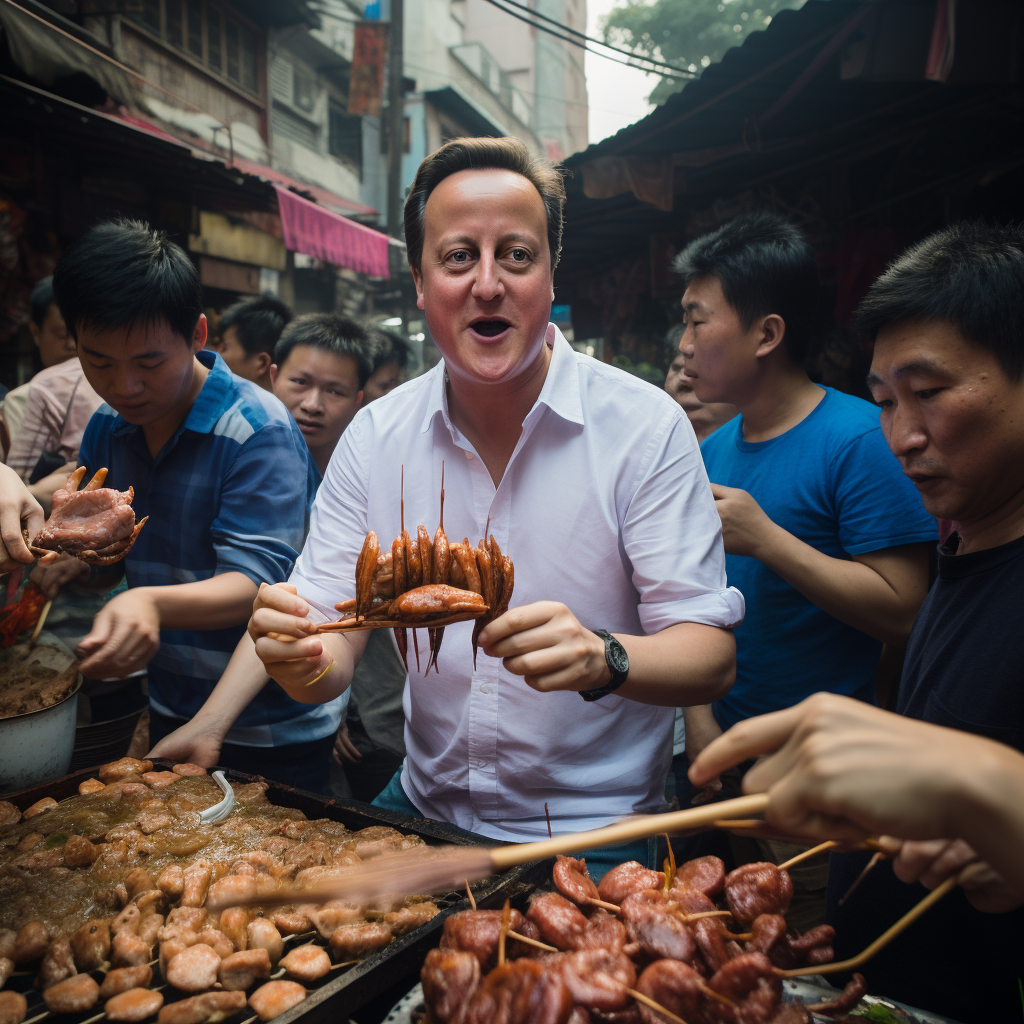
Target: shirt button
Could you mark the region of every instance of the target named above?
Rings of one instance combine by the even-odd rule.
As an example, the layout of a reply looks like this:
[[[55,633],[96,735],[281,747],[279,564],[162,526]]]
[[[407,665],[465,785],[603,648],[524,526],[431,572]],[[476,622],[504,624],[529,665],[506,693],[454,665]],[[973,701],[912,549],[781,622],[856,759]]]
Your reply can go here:
[[[493,689],[491,685],[487,684],[480,685],[480,692],[483,694],[488,695],[492,693]]]

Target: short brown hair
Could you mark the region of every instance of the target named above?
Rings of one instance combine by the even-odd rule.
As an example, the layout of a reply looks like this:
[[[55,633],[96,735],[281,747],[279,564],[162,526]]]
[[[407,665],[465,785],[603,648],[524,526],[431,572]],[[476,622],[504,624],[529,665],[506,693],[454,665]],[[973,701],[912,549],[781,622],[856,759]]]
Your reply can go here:
[[[453,139],[421,162],[404,207],[404,222],[409,263],[416,271],[420,269],[424,239],[426,203],[433,190],[448,176],[468,169],[501,169],[520,174],[532,183],[542,198],[547,216],[547,231],[552,273],[557,265],[561,249],[565,188],[562,174],[549,162],[533,156],[522,141],[513,137],[492,138],[482,137]]]

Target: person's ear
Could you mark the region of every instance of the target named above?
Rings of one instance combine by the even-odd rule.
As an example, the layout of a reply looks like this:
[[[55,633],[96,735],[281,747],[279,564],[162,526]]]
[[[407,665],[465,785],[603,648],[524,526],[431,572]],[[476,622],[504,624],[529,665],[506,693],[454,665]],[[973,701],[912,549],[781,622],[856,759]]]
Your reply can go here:
[[[762,336],[755,353],[756,357],[762,358],[778,349],[783,342],[785,334],[785,323],[782,317],[777,314],[771,314],[764,318],[760,326]]]
[[[40,335],[41,331],[39,326],[33,320],[29,320],[29,324],[32,340],[38,349],[40,346]]]
[[[208,335],[208,323],[205,314],[200,314],[195,326],[192,339],[192,345],[193,355],[203,350],[206,346]]]
[[[258,376],[262,377],[265,374],[271,369],[272,363],[272,357],[269,353],[261,351],[257,355],[257,360]],[[273,383],[273,377],[271,379]]]
[[[269,373],[272,386],[276,385],[276,380],[278,375],[279,369],[278,365],[276,363],[272,363],[269,367]]]
[[[416,304],[418,309],[424,310],[424,304],[423,281],[421,271],[415,267],[410,265],[410,269],[414,280],[417,296],[417,300]]]
[[[356,397],[356,408],[360,408],[362,406],[364,394],[364,390],[359,390]]]

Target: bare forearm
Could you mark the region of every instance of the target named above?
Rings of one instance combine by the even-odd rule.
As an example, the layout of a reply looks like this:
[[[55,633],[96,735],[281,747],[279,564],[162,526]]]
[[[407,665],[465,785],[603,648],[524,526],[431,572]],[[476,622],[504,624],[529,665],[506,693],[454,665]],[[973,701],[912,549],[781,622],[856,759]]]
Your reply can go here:
[[[184,630],[205,630],[225,628],[245,624],[251,615],[257,587],[246,575],[236,572],[227,572],[202,581],[168,586],[138,588],[134,593],[138,596],[152,598],[158,611],[161,629]]]
[[[966,840],[980,856],[1013,887],[1024,892],[1024,802],[1020,801],[1024,788],[1024,756],[1011,748],[983,740],[970,755],[967,763],[958,757],[952,780],[952,804],[955,830],[951,833]]]
[[[621,696],[646,704],[675,707],[703,704],[719,699],[727,693],[735,678],[735,641],[731,631],[698,623],[681,623],[649,636],[616,636],[629,655],[630,667],[628,679],[617,692]]]
[[[920,602],[907,601],[874,569],[858,561],[835,558],[818,551],[773,522],[765,531],[764,539],[755,557],[825,612],[876,639],[896,645],[905,645]]]
[[[261,661],[256,654],[255,645],[247,632],[237,646],[223,675],[193,720],[201,720],[211,728],[225,734],[244,710],[270,680]]]

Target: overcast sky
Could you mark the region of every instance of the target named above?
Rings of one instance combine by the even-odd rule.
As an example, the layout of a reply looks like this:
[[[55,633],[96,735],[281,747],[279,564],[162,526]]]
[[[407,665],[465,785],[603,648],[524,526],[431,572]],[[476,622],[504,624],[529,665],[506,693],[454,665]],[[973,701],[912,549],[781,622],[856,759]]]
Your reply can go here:
[[[645,116],[652,108],[645,99],[657,82],[657,78],[587,52],[585,56],[585,64],[589,103],[589,138],[591,143],[597,142]],[[587,0],[588,35],[597,38],[603,37],[599,28],[599,18],[609,13],[615,5],[615,0]]]

